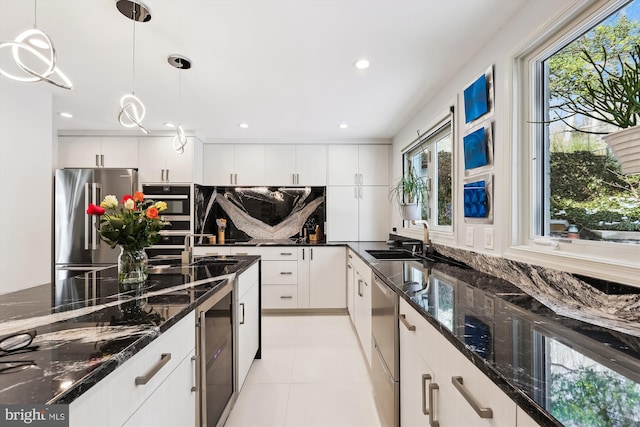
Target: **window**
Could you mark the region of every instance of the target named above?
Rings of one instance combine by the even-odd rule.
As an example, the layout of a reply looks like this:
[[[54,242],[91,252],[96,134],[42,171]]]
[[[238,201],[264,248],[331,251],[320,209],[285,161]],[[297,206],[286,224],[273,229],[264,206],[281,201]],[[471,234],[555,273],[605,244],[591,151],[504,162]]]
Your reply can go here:
[[[640,175],[623,175],[620,164],[602,136],[620,128],[605,121],[610,114],[594,115],[585,100],[593,97],[587,89],[597,87],[599,78],[596,67],[606,66],[605,81],[621,71],[621,62],[640,70],[640,52],[633,51],[640,43],[640,0],[624,3],[622,8],[591,21],[592,26],[575,34],[562,43],[552,46],[535,61],[535,91],[540,94],[533,109],[539,127],[534,142],[537,162],[534,181],[538,187],[535,201],[537,214],[533,220],[533,234],[539,236],[611,242],[618,244],[640,244]]]
[[[423,199],[421,210],[422,219],[428,221],[430,228],[435,230],[452,231],[453,219],[452,192],[452,152],[453,148],[452,141],[452,121],[448,119],[441,123],[423,137],[419,138],[419,142],[407,151],[404,155],[404,171],[411,169],[424,178],[429,189]]]

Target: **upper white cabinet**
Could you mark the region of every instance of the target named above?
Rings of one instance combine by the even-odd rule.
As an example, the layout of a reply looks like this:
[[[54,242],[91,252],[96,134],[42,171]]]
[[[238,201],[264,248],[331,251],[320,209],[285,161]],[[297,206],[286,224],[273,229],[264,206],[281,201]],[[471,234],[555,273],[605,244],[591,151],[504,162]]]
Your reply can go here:
[[[328,145],[328,185],[333,186],[353,185],[368,186],[388,186],[389,182],[389,157],[390,145]]]
[[[265,164],[264,160],[265,154],[265,146],[261,144],[205,144],[203,151],[203,185],[265,185]]]
[[[184,148],[184,153],[180,154],[173,149],[171,136],[164,136],[162,137],[143,137],[139,138],[139,160],[138,165],[140,180],[141,183],[161,183],[165,182],[188,183],[195,181],[194,180],[194,160],[194,153],[202,148],[193,146],[202,144],[195,137],[187,137],[188,141]]]
[[[134,168],[138,167],[138,137],[115,137],[87,136],[60,136],[58,139],[58,168],[88,168],[97,167],[120,168]]]
[[[328,241],[375,241],[386,240],[388,236],[389,210],[388,186],[328,186],[327,191],[327,203],[326,207],[327,217],[327,228],[326,233]]]
[[[306,185],[321,186],[326,185],[327,154],[325,145],[262,144],[206,144],[204,150],[204,185]]]

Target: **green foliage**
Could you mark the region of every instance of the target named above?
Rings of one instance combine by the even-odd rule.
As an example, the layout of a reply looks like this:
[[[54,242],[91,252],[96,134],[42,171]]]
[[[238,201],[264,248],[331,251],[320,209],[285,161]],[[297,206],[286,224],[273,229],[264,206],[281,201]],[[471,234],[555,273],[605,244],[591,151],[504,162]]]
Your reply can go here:
[[[574,370],[551,375],[550,387],[551,403],[551,413],[556,418],[567,425],[584,427],[611,426],[631,427],[639,424],[637,404],[640,399],[640,390],[637,384],[611,371],[598,371],[590,367],[581,367]]]
[[[414,171],[414,169],[410,166],[406,173],[398,179],[395,186],[390,191],[390,197],[395,199],[398,205],[399,206],[405,203],[420,203],[420,201],[424,199],[427,191],[427,184],[424,178]]]
[[[438,151],[438,183],[437,187],[438,207],[438,225],[452,225],[452,153],[449,151]]]
[[[640,188],[640,176],[623,176],[620,172],[620,166],[612,156],[601,156],[582,151],[570,153],[550,153],[551,219],[566,219],[569,223],[576,224],[583,228],[606,230],[640,231],[640,199],[638,195]]]
[[[636,21],[631,21],[623,14],[613,23],[602,23],[554,55],[549,60],[549,88],[551,103],[551,111],[558,117],[550,121],[561,120],[571,128],[580,132],[592,132],[583,128],[574,126],[568,118],[579,116],[585,116],[621,128],[625,128],[636,125],[640,117],[640,103],[638,97],[640,90],[640,24]]]

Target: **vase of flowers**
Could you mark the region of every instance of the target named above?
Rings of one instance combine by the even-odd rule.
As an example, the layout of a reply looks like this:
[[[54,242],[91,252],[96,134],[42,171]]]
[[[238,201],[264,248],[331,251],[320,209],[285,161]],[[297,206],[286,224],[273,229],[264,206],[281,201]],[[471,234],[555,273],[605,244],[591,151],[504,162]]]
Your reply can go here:
[[[131,285],[143,283],[147,277],[147,256],[144,249],[160,241],[159,231],[168,224],[158,214],[167,208],[166,202],[156,202],[145,198],[143,192],[135,192],[133,196],[125,195],[119,203],[117,196],[111,195],[106,196],[99,206],[90,203],[86,214],[100,216],[100,220],[97,226],[100,238],[113,248],[119,245],[121,250],[118,260],[118,280],[120,284]]]

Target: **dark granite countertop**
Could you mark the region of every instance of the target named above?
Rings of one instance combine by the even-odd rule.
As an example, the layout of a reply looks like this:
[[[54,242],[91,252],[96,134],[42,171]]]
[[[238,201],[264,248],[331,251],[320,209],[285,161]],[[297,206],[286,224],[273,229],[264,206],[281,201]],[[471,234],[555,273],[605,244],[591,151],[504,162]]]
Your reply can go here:
[[[206,263],[210,258],[185,268],[179,267],[179,260],[163,260],[150,266],[148,279],[142,288],[128,289],[118,284],[116,267],[102,268],[76,275],[79,271],[57,270],[52,283],[34,287],[0,296],[0,337],[27,330],[36,330],[37,334],[29,348],[11,353],[0,353],[0,404],[21,404],[70,403],[184,317],[205,299],[226,283],[231,274],[243,272],[260,258],[253,256],[226,257],[238,263]],[[16,361],[25,363],[25,369],[7,369]]]
[[[369,255],[366,250],[388,248],[384,243],[353,243],[348,244],[389,286],[414,308],[451,343],[541,425],[640,426],[640,337],[560,315],[527,294],[510,282],[475,270],[450,259],[445,262],[411,261],[380,261]]]

